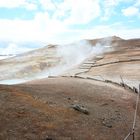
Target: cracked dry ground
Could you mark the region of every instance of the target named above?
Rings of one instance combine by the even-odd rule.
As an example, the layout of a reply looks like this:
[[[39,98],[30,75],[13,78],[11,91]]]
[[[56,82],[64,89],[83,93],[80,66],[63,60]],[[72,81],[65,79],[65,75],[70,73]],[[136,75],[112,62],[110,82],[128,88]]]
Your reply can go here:
[[[121,140],[130,132],[132,125],[133,117],[135,106],[136,94],[133,93],[118,86],[112,85],[112,84],[83,79],[73,78],[51,78],[49,79],[44,79],[19,85],[9,86],[4,85],[0,85],[0,140]],[[84,106],[89,110],[89,115],[83,114],[75,110],[71,106],[74,104],[79,104]],[[139,108],[137,117],[136,130],[136,139],[139,140],[140,138],[140,106]]]

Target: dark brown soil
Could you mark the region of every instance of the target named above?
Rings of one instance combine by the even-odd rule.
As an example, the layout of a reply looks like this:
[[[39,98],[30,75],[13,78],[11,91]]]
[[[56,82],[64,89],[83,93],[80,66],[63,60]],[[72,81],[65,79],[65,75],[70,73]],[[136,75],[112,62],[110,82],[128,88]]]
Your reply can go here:
[[[91,80],[86,80],[71,78],[58,78],[54,79],[46,79],[28,83],[23,85],[7,86],[0,86],[0,128],[0,140],[15,140],[13,139],[21,140],[45,140],[49,138],[53,140],[122,140],[127,134],[130,130],[132,126],[136,95],[124,89],[113,85],[95,81]],[[89,110],[89,115],[84,114],[73,109],[71,105],[76,104],[82,105]],[[136,136],[137,140],[140,139],[140,117],[138,114],[137,123]]]

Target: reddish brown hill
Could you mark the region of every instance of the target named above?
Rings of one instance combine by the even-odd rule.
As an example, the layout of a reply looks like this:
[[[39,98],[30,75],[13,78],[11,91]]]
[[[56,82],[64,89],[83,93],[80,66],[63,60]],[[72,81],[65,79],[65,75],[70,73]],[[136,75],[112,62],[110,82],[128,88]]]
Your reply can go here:
[[[3,140],[7,139],[34,140],[44,140],[48,139],[57,140],[96,140],[94,139],[103,140],[121,140],[127,135],[131,128],[133,119],[134,110],[136,95],[119,87],[109,84],[95,81],[91,80],[86,80],[71,78],[57,78],[53,79],[46,79],[32,82],[24,85],[6,86],[0,86],[0,139]],[[77,111],[72,108],[72,105],[77,105],[82,105],[89,110],[89,115],[84,114]],[[139,113],[137,117],[136,139],[139,140],[140,138],[140,124]],[[139,112],[140,114],[140,107]]]

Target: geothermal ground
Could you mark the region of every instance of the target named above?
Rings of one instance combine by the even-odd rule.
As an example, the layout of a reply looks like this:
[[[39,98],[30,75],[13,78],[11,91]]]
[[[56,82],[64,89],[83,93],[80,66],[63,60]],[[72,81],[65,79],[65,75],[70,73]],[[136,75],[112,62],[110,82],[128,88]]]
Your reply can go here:
[[[112,37],[105,39],[87,40],[90,44],[95,45],[99,43],[107,48],[112,48],[107,51],[103,51],[99,53],[92,53],[81,61],[69,69],[66,70],[58,76],[48,75],[50,77],[30,81],[14,85],[0,85],[0,140],[123,140],[128,133],[131,132],[136,102],[137,92],[139,92],[140,76],[140,39],[126,40],[116,37]],[[43,71],[43,75],[48,68],[56,66],[59,62],[60,65],[67,63],[63,59],[63,55],[56,55],[56,46],[52,46],[46,47],[8,59],[2,60],[0,62],[1,73],[0,77],[1,81],[6,80],[27,78],[38,74]],[[135,131],[135,139],[140,140],[140,105],[139,103],[138,108]],[[131,140],[132,136],[128,137]],[[107,39],[112,41],[106,41]]]

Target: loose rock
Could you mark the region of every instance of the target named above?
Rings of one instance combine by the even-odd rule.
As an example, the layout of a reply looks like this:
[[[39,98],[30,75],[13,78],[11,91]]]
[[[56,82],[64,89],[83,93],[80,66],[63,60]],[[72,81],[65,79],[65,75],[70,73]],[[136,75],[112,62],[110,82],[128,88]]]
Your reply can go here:
[[[83,106],[76,104],[71,106],[73,107],[72,108],[76,110],[77,111],[78,111],[87,115],[89,115],[89,113],[88,109]]]

